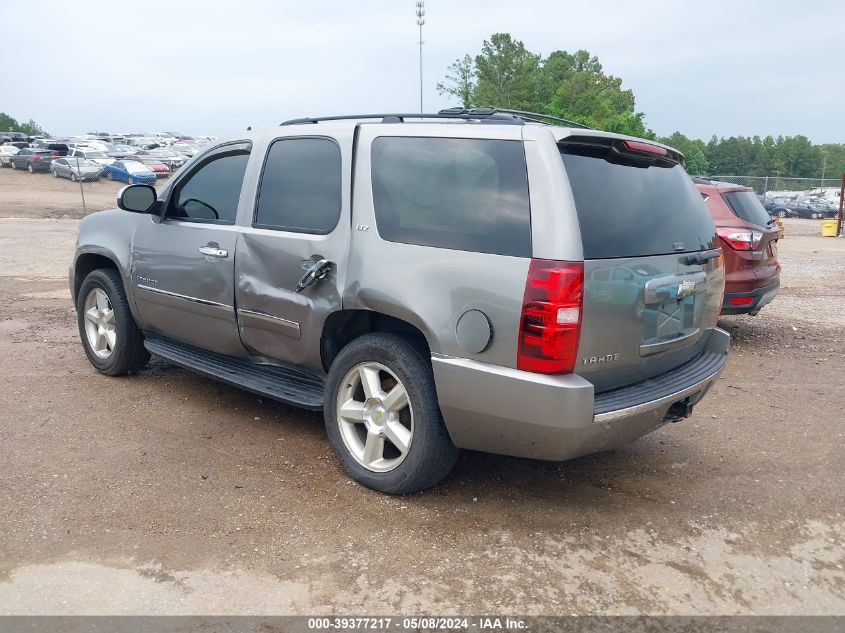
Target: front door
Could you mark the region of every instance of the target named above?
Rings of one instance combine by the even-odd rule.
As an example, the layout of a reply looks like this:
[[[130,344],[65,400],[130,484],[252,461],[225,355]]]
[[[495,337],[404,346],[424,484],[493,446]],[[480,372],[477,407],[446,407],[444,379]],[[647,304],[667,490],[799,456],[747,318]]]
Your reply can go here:
[[[134,237],[132,270],[136,301],[143,329],[161,334],[223,354],[241,355],[245,352],[239,338],[234,305],[234,271],[238,229],[235,224],[250,147],[242,143],[223,146],[212,151],[179,179],[165,197],[163,219],[151,218],[149,222],[142,222]]]
[[[280,136],[270,140],[262,171],[251,220],[239,233],[235,266],[237,318],[243,343],[252,353],[274,360],[322,371],[320,340],[324,322],[330,313],[340,309],[350,238],[349,203],[352,131],[334,136]],[[309,268],[323,262],[325,275],[297,291],[297,286]]]

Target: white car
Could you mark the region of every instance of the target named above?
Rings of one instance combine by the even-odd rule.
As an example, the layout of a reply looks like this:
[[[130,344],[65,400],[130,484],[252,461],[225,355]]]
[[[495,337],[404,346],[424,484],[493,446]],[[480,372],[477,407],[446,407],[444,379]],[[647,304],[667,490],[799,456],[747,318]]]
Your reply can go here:
[[[173,135],[167,132],[150,132],[148,135],[158,140],[159,144],[163,146],[178,142],[178,139]]]
[[[0,145],[0,167],[5,167],[3,168],[11,167],[11,162],[10,157],[18,153],[19,149],[17,147],[10,145]]]
[[[199,150],[198,146],[192,144],[182,143],[176,143],[169,146],[169,148],[184,155],[189,157],[193,157]]]
[[[77,157],[93,161],[103,166],[113,164],[117,160],[114,158],[109,156],[103,151],[92,149],[87,149],[74,148],[68,153],[68,157]]]

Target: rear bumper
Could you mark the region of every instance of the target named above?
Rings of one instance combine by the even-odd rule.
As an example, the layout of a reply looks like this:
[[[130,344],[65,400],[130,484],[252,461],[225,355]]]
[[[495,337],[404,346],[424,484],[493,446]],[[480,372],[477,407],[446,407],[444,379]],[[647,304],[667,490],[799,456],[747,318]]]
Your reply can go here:
[[[453,442],[462,448],[529,458],[559,461],[624,445],[679,417],[700,400],[725,367],[730,336],[716,327],[702,356],[672,371],[637,384],[596,395],[592,383],[577,375],[552,376],[520,371],[470,360],[435,356],[432,361],[441,410]]]
[[[776,297],[779,290],[779,281],[772,284],[758,288],[748,292],[726,292],[724,296],[723,306],[721,312],[722,315],[730,315],[756,313],[763,307],[772,301]]]

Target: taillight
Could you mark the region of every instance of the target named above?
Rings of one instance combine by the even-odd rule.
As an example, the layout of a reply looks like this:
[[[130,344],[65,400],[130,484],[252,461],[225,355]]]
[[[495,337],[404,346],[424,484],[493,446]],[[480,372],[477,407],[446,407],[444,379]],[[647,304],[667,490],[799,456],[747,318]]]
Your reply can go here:
[[[517,359],[517,367],[521,370],[543,373],[571,373],[575,368],[582,316],[583,290],[583,263],[538,259],[532,259],[529,268],[522,309]]]
[[[718,235],[731,247],[736,250],[744,250],[748,251],[756,249],[758,247],[763,234],[761,232],[742,229],[718,227],[717,230]]]
[[[51,153],[53,157],[58,157],[60,156],[59,152],[55,151]]]
[[[41,160],[41,156],[37,155],[35,155],[32,157],[32,161],[37,161]]]
[[[627,140],[623,140],[622,142],[626,149],[630,151],[654,154],[662,156],[666,156],[668,152],[665,148],[649,143],[639,141]]]

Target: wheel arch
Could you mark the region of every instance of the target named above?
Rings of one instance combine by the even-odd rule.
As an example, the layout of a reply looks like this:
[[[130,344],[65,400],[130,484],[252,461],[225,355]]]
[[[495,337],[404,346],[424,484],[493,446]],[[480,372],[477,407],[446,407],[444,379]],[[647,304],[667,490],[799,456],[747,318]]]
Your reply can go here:
[[[366,334],[378,332],[396,334],[408,339],[426,358],[430,357],[432,347],[428,339],[421,329],[407,321],[385,313],[363,309],[346,309],[334,312],[327,317],[322,330],[320,344],[320,352],[323,368],[327,371],[342,348],[353,340]]]
[[[72,299],[75,303],[77,299],[79,290],[85,278],[93,271],[99,269],[113,269],[117,271],[120,276],[124,286],[124,290],[128,295],[129,288],[125,276],[121,267],[118,263],[117,258],[113,253],[104,249],[92,249],[78,254],[75,260],[73,269],[72,290]],[[132,303],[130,300],[130,307]]]

